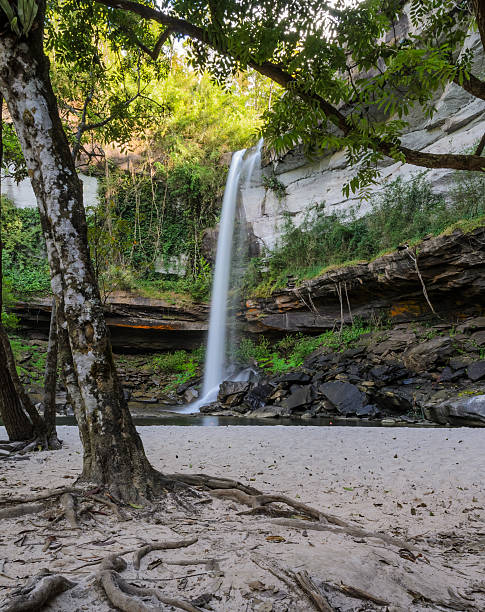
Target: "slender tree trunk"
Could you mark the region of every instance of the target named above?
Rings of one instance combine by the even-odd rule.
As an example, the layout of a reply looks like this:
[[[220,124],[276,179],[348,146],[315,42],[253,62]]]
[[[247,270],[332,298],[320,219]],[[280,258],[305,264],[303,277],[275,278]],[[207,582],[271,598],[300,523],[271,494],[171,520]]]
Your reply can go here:
[[[0,342],[0,415],[6,428],[10,440],[28,440],[32,437],[33,431],[32,423],[30,422],[22,408],[22,403],[14,385],[11,374],[11,368],[7,358],[8,354],[4,347],[4,342]],[[3,164],[3,94],[0,93],[0,333],[3,339],[6,334],[1,320],[1,316],[3,309],[3,250],[1,184],[1,171]],[[10,345],[7,337],[8,348],[11,349]],[[16,375],[15,362],[14,364],[14,370]]]
[[[44,380],[44,394],[43,398],[44,408],[44,420],[46,431],[46,435],[49,448],[60,448],[60,444],[57,438],[56,425],[56,395],[57,375],[58,353],[57,313],[55,298],[52,302],[50,328]]]
[[[63,344],[70,357],[71,380],[77,383],[73,401],[84,449],[83,479],[111,487],[114,493],[126,499],[150,496],[160,481],[158,473],[151,467],[145,455],[141,440],[133,424],[114,365],[109,337],[87,243],[87,230],[80,182],[77,176],[66,136],[63,130],[49,76],[49,65],[42,46],[43,29],[39,27],[20,42],[14,35],[3,33],[0,39],[0,88],[3,92],[20,141],[39,208],[51,268],[52,288],[57,303],[59,329],[65,330],[68,335]],[[40,2],[38,23],[43,24],[45,2]],[[69,390],[72,399],[74,385]]]

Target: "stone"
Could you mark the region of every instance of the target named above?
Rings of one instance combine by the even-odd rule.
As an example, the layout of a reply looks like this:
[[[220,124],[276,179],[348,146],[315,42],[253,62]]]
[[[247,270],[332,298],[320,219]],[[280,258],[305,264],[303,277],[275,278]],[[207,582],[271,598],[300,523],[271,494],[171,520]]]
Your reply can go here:
[[[412,392],[407,389],[399,388],[383,388],[375,394],[374,399],[379,406],[384,410],[389,410],[394,412],[407,413],[413,406],[414,399],[413,398]]]
[[[439,381],[443,383],[446,382],[453,382],[461,378],[465,373],[465,369],[462,369],[454,371],[453,369],[448,366],[446,366],[442,371],[440,376]]]
[[[431,413],[432,418],[441,424],[450,423],[454,425],[458,425],[485,426],[485,394],[473,396],[465,396],[446,401],[436,406],[427,407]]]
[[[384,355],[390,352],[401,352],[416,341],[416,336],[413,332],[407,331],[400,331],[391,333],[390,338],[372,348],[372,352],[378,355]]]
[[[306,373],[297,371],[295,372],[290,372],[272,380],[272,382],[277,383],[306,383],[310,381],[311,377]]]
[[[314,390],[311,385],[307,385],[294,389],[290,395],[284,400],[282,406],[290,411],[293,411],[299,408],[303,408],[309,406],[313,401],[315,397]]]
[[[354,385],[350,383],[337,381],[333,382],[328,382],[320,385],[318,389],[319,393],[325,396],[337,410],[341,414],[347,415],[350,414],[355,414],[357,410],[362,409],[367,404],[366,395],[362,392]]]
[[[479,346],[484,346],[485,344],[485,331],[477,331],[471,335],[470,340],[474,343]]]
[[[283,406],[275,405],[262,407],[252,412],[249,416],[252,418],[267,418],[286,417],[291,416],[291,411]]]
[[[384,426],[393,426],[396,424],[396,420],[388,418],[386,418],[381,420],[381,425]]]
[[[241,403],[252,385],[248,382],[244,382],[224,381],[220,386],[217,401],[228,406],[235,406]]]
[[[461,355],[457,357],[451,357],[449,361],[449,365],[453,370],[457,370],[464,369],[476,361],[476,357],[469,355]]]
[[[485,361],[478,361],[468,366],[467,370],[467,374],[468,378],[474,382],[480,380],[485,377]]]
[[[10,455],[10,452],[7,450],[0,449],[0,457],[6,457]]]
[[[485,319],[484,315],[479,317],[476,317],[468,319],[461,324],[456,327],[456,331],[461,332],[468,332],[472,330],[476,330],[485,329]]]
[[[403,361],[406,367],[417,372],[422,372],[443,361],[453,353],[453,344],[451,339],[447,336],[438,336],[425,342],[423,342],[408,350],[404,355]]]
[[[377,406],[372,404],[367,405],[357,409],[356,412],[356,416],[361,417],[368,417],[372,418],[376,417],[381,414],[379,413],[381,412]]]
[[[183,395],[184,400],[188,403],[190,403],[195,400],[199,397],[199,393],[195,388],[191,387],[185,391]]]
[[[254,411],[265,406],[270,398],[274,391],[274,386],[270,384],[265,383],[254,386],[247,394],[246,397],[246,401]]]

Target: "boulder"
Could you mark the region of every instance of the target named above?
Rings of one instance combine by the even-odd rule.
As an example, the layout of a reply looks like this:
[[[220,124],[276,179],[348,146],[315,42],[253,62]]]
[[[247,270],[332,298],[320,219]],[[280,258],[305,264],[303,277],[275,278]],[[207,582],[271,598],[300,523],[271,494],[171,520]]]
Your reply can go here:
[[[470,338],[471,341],[480,347],[485,345],[485,331],[481,330],[483,331],[478,331],[472,334]]]
[[[183,397],[186,402],[189,403],[193,401],[199,397],[199,393],[195,388],[191,387],[184,392]]]
[[[384,410],[388,410],[400,413],[405,413],[413,408],[414,402],[413,393],[406,388],[383,388],[375,394],[374,399],[379,406]]]
[[[417,372],[422,372],[437,364],[441,363],[453,353],[453,344],[451,338],[447,336],[439,336],[427,341],[419,344],[408,350],[404,355],[403,360],[406,367]]]
[[[256,410],[265,406],[270,398],[274,391],[274,385],[268,384],[263,383],[255,386],[248,392],[245,401],[251,406],[252,410]]]
[[[358,410],[362,410],[367,403],[366,395],[362,392],[354,385],[350,383],[337,381],[325,383],[319,386],[319,393],[323,395],[337,410],[341,414],[347,415],[350,414],[356,414]]]
[[[315,398],[314,390],[311,385],[306,385],[292,390],[291,394],[284,400],[282,406],[290,411],[290,412],[299,409],[306,408],[312,403]]]
[[[306,383],[310,381],[311,377],[307,373],[299,371],[294,372],[290,372],[271,380],[275,383],[287,383],[291,384],[298,383]]]
[[[379,416],[381,412],[379,408],[375,405],[373,404],[369,404],[364,406],[357,409],[356,412],[356,416],[361,417],[366,417],[373,418]]]
[[[453,425],[485,426],[485,395],[477,395],[475,396],[461,397],[451,400],[447,400],[436,406],[432,406],[428,410],[432,418],[441,424],[449,423]]]
[[[242,402],[251,386],[250,382],[244,382],[224,381],[220,386],[217,401],[222,404],[229,406],[236,406]]]
[[[475,381],[480,380],[485,377],[485,361],[478,361],[468,366],[467,371],[467,375],[470,380]]]
[[[465,369],[459,369],[454,371],[451,367],[447,366],[442,370],[439,381],[443,383],[448,382],[453,382],[461,378],[465,373]]]

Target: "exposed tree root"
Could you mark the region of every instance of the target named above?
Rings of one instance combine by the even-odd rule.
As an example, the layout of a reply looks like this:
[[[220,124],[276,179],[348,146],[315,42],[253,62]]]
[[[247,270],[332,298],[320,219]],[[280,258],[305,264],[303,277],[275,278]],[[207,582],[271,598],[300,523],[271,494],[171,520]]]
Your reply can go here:
[[[38,612],[47,603],[58,595],[75,586],[76,584],[59,575],[47,575],[43,574],[36,577],[21,589],[15,592],[13,598],[2,607],[2,612]]]
[[[347,523],[330,514],[323,513],[301,502],[295,501],[288,497],[281,495],[271,495],[258,493],[254,494],[248,494],[241,490],[235,489],[216,489],[211,492],[212,495],[221,498],[228,498],[240,503],[251,507],[254,509],[258,509],[258,513],[263,513],[262,508],[268,504],[277,503],[284,504],[293,508],[300,513],[317,520],[324,520],[330,523],[341,526],[347,526]]]
[[[164,550],[182,548],[188,547],[197,542],[198,538],[197,537],[186,540],[172,541],[160,542],[143,546],[143,547],[136,551],[133,558],[133,565],[136,570],[140,570],[140,564],[141,560],[144,556],[150,552],[157,550]]]
[[[390,545],[395,546],[401,549],[411,550],[416,550],[416,547],[412,546],[409,541],[405,541],[390,535],[376,532],[370,532],[347,523],[342,526],[335,526],[322,523],[317,523],[308,521],[292,519],[275,519],[273,523],[283,526],[298,529],[321,531],[329,531],[335,533],[344,533],[352,537],[367,538],[376,538]]]
[[[370,601],[378,605],[383,606],[390,606],[389,602],[374,596],[367,592],[357,588],[349,585],[342,584],[337,587],[343,592],[343,593],[352,597],[356,598]]]
[[[234,489],[239,490],[249,495],[260,495],[261,491],[234,480],[230,479],[215,477],[203,474],[171,474],[165,476],[167,478],[193,486],[198,486],[210,489]]]
[[[48,490],[43,493],[15,498],[8,497],[0,499],[0,506],[6,504],[11,505],[28,503],[46,500],[52,497],[60,496],[66,493],[82,494],[83,492],[81,489],[72,487],[64,487],[62,488],[52,489]]]
[[[317,587],[306,572],[293,572],[287,569],[282,568],[275,562],[269,562],[268,560],[255,556],[252,560],[256,565],[269,572],[288,586],[291,590],[299,589],[303,592],[314,608],[320,612],[334,612],[334,608],[329,603],[323,593]]]
[[[99,574],[99,579],[109,600],[115,607],[123,612],[162,612],[163,608],[159,607],[155,602],[159,602],[189,612],[203,612],[199,608],[186,601],[171,597],[164,596],[155,589],[137,587],[124,580],[118,572],[123,571],[127,566],[126,562],[119,556],[113,555],[104,560],[101,565],[101,570]],[[186,547],[196,542],[197,538],[190,540],[182,540],[178,542],[166,542],[143,547],[135,552],[134,567],[138,570],[141,558],[152,550],[165,550]],[[150,605],[146,604],[138,598],[146,598],[151,597]]]
[[[44,506],[41,504],[35,504],[21,504],[6,508],[0,510],[0,520],[5,519],[17,518],[23,516],[40,512],[44,511]]]
[[[60,498],[60,502],[64,510],[64,514],[71,527],[75,529],[80,529],[79,522],[77,518],[75,506],[75,499],[71,493],[64,493]]]

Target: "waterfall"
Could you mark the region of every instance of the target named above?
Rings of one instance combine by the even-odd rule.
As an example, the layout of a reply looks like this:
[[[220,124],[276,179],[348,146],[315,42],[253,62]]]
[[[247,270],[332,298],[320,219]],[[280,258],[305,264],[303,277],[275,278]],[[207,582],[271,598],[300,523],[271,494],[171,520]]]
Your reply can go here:
[[[215,267],[211,299],[208,340],[206,354],[203,385],[201,398],[195,402],[185,407],[182,412],[197,412],[201,406],[206,405],[216,400],[219,386],[226,376],[226,349],[228,309],[228,298],[234,239],[234,227],[240,182],[243,178],[248,185],[258,159],[260,159],[262,144],[262,139],[256,148],[244,160],[245,150],[238,151],[233,155],[227,179],[223,200],[217,247]]]

